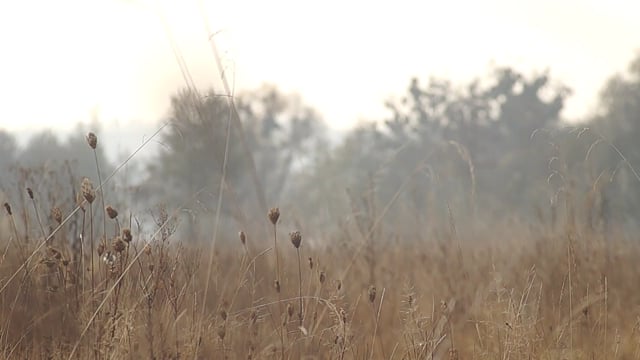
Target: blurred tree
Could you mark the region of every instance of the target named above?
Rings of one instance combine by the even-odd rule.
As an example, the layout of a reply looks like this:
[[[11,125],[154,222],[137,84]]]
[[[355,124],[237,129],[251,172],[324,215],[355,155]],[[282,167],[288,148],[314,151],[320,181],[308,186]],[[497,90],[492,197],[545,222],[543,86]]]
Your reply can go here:
[[[13,136],[8,132],[4,130],[0,129],[0,180],[4,176],[10,165],[10,164],[14,162],[17,151],[17,144],[14,136]]]
[[[591,166],[596,169],[596,173],[603,173],[605,178],[611,180],[610,185],[604,186],[604,193],[607,198],[605,203],[611,205],[611,210],[617,218],[627,222],[637,222],[637,215],[640,210],[640,180],[638,176],[640,170],[640,52],[629,66],[626,74],[617,74],[608,81],[601,93],[599,107],[597,113],[590,119],[589,124],[597,131],[589,137],[593,143],[597,142],[591,153]]]
[[[324,142],[324,126],[315,112],[303,104],[298,97],[284,95],[272,87],[264,87],[256,91],[238,95],[235,101],[238,114],[245,132],[241,135],[233,125],[229,145],[225,191],[228,198],[224,202],[223,211],[239,220],[246,215],[262,214],[256,200],[254,183],[249,175],[251,166],[242,147],[242,141],[246,142],[254,162],[258,176],[269,204],[276,204],[283,200],[292,174],[313,160],[314,153]],[[206,212],[213,210],[222,174],[222,167],[224,159],[227,123],[233,115],[229,108],[228,99],[210,90],[203,94],[184,90],[172,97],[169,119],[171,123],[169,130],[161,137],[164,146],[157,158],[148,168],[150,176],[145,186],[149,189],[162,190],[160,198],[180,205],[200,191],[204,196],[196,197],[202,210]]]
[[[8,190],[6,188],[10,178],[10,169],[16,160],[17,148],[15,137],[8,132],[0,129],[0,199],[4,199],[4,194],[1,193]]]
[[[315,156],[327,146],[325,125],[320,119],[319,115],[311,108],[303,104],[299,96],[286,96],[280,93],[275,87],[265,86],[256,91],[242,95],[238,102],[238,111],[243,122],[248,142],[255,160],[256,167],[265,187],[268,201],[272,203],[278,203],[286,198],[284,192],[288,187],[291,174],[314,161]]]
[[[225,124],[230,115],[226,99],[218,96],[212,90],[203,97],[188,90],[182,90],[171,98],[171,107],[169,115],[170,127],[162,136],[161,142],[163,146],[160,150],[156,161],[150,163],[148,169],[150,176],[146,185],[160,192],[162,199],[171,203],[179,203],[203,189],[209,191],[214,190],[214,184],[219,183],[225,147]],[[234,165],[240,153],[239,149],[233,141],[229,148],[229,163]],[[232,179],[240,175],[238,167],[233,165],[229,167],[228,179]]]
[[[532,211],[532,201],[539,202],[540,188],[548,176],[547,163],[550,156],[547,151],[542,151],[529,139],[536,128],[559,128],[561,111],[569,90],[552,82],[546,74],[527,77],[509,68],[499,68],[492,73],[488,81],[475,80],[463,88],[454,87],[449,81],[433,79],[423,88],[416,78],[411,81],[406,95],[395,101],[386,102],[391,115],[378,126],[362,126],[349,133],[342,144],[326,162],[314,181],[330,175],[322,172],[330,168],[341,177],[343,187],[365,192],[372,183],[376,186],[381,203],[389,203],[399,189],[403,191],[403,204],[412,204],[420,213],[426,209],[428,199],[437,200],[446,211],[445,201],[459,213],[473,210],[471,202],[479,201],[485,209],[504,209],[509,211]]]
[[[600,103],[597,115],[593,119],[594,124],[596,124],[604,136],[613,137],[619,142],[630,143],[636,143],[640,132],[640,53],[631,63],[626,74],[618,74],[614,76],[608,81],[600,95]],[[640,150],[637,146],[631,148],[633,156],[638,156]]]
[[[44,130],[44,131],[37,133],[30,137],[24,151],[20,153],[18,160],[19,164],[24,167],[32,167],[41,166],[48,162],[56,161],[65,157],[65,150],[63,145],[53,132],[50,130]]]

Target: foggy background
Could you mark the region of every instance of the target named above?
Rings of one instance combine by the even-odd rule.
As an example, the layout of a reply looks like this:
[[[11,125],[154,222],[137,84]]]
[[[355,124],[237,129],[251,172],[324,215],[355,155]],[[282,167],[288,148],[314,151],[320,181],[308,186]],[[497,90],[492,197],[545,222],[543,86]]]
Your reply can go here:
[[[215,206],[222,187],[224,229],[234,232],[263,221],[268,207],[280,205],[290,226],[314,233],[338,232],[346,223],[371,229],[370,218],[412,225],[387,229],[387,237],[411,237],[427,223],[436,231],[451,221],[490,224],[513,221],[538,222],[552,228],[570,222],[582,222],[595,231],[636,230],[640,209],[640,79],[640,45],[634,37],[640,28],[634,17],[640,7],[622,2],[495,2],[459,1],[419,5],[412,2],[304,5],[289,1],[262,3],[100,1],[25,2],[0,5],[0,31],[5,48],[0,75],[0,94],[5,100],[0,108],[0,188],[3,198],[17,204],[28,186],[40,191],[43,208],[62,205],[71,210],[82,176],[97,180],[94,156],[83,137],[91,130],[99,136],[98,154],[103,178],[110,174],[134,149],[162,129],[107,185],[106,198],[136,216],[147,214],[159,204],[180,211],[190,235],[195,237],[210,230]],[[218,47],[220,63],[234,93],[225,92],[212,46]],[[221,186],[228,123],[231,122],[225,183]],[[237,114],[230,110],[230,95]]]

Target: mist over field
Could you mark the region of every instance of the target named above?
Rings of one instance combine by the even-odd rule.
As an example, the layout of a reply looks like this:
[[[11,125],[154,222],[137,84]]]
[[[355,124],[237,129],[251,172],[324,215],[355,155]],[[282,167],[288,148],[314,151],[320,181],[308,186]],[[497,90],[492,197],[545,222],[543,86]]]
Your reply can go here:
[[[639,57],[631,60],[627,70],[614,75],[602,86],[601,97],[592,114],[580,119],[568,119],[562,116],[564,106],[573,89],[553,79],[549,72],[525,74],[508,67],[497,67],[467,83],[455,83],[446,79],[408,79],[406,93],[393,96],[385,103],[387,116],[362,122],[349,131],[334,130],[300,94],[285,94],[272,84],[239,93],[231,98],[212,89],[178,88],[165,115],[154,125],[104,127],[95,119],[61,135],[46,129],[29,135],[2,130],[3,154],[0,177],[7,200],[17,184],[35,180],[24,174],[24,168],[57,175],[46,180],[50,181],[66,172],[78,178],[85,176],[97,180],[93,154],[86,151],[85,137],[89,130],[99,135],[100,145],[96,150],[105,176],[124,163],[128,172],[118,171],[108,185],[107,200],[116,203],[135,198],[139,212],[159,204],[182,209],[192,237],[210,233],[217,202],[222,189],[221,215],[231,230],[254,225],[250,220],[275,204],[289,207],[297,217],[292,224],[325,232],[374,205],[386,210],[381,222],[409,215],[418,223],[452,216],[490,226],[493,222],[545,220],[555,225],[567,215],[597,231],[634,231],[637,227],[639,181],[636,169],[640,154],[636,140]],[[138,148],[135,157],[126,160]]]
[[[619,32],[635,26],[619,5],[580,4],[573,21],[565,5],[527,3],[528,17],[509,4],[461,2],[478,15],[460,14],[464,21],[447,35],[442,18],[433,20],[443,33],[421,26],[416,14],[388,8],[389,14],[407,17],[388,34],[373,21],[386,13],[380,6],[348,7],[334,17],[336,29],[320,32],[313,11],[329,16],[326,8],[284,7],[299,15],[288,28],[278,19],[280,7],[252,4],[274,23],[269,28],[253,13],[238,17],[238,8],[225,22],[242,45],[250,44],[246,26],[253,24],[255,46],[265,58],[251,66],[249,49],[227,52],[225,31],[216,32],[210,3],[189,4],[126,1],[79,7],[87,34],[77,34],[60,24],[50,31],[90,39],[80,61],[73,42],[62,41],[51,59],[72,86],[44,92],[42,102],[16,91],[0,116],[0,358],[64,359],[640,359],[640,293],[634,285],[640,275],[640,62],[640,50],[630,49],[623,68],[605,51],[622,48]],[[565,28],[589,29],[594,19],[601,19],[601,33],[578,36]],[[28,87],[29,80],[6,71],[8,83]],[[456,47],[449,71],[433,71],[452,57],[445,45]],[[115,52],[99,57],[108,49],[129,52],[133,67]],[[111,18],[123,21],[119,30],[104,30]],[[31,67],[11,58],[13,66],[26,75]],[[472,54],[498,58],[478,65]],[[397,54],[372,59],[375,48]],[[42,89],[62,83],[57,72]],[[450,5],[441,5],[440,14],[457,14]],[[61,8],[70,4],[51,9],[53,18],[62,18]],[[199,40],[191,39],[197,14]],[[424,70],[406,74],[424,59]],[[603,72],[609,74],[596,88],[593,84]],[[105,87],[89,85],[86,74]],[[105,105],[87,112],[92,101]],[[485,49],[474,43],[485,35]],[[576,61],[562,60],[554,49]],[[17,5],[13,12],[27,14]]]

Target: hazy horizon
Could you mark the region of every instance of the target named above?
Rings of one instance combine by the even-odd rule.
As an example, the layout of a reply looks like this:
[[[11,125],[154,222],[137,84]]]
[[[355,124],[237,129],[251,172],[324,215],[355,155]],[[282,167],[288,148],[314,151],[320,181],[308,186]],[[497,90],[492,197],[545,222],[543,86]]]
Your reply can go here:
[[[380,119],[384,114],[384,100],[402,95],[413,76],[426,80],[430,77],[445,78],[460,84],[487,73],[491,66],[511,66],[525,73],[533,74],[549,69],[552,77],[575,90],[562,113],[567,118],[581,118],[595,109],[598,92],[610,76],[624,70],[640,46],[629,34],[640,32],[640,25],[632,16],[640,11],[640,5],[622,2],[573,1],[560,3],[525,1],[515,5],[506,1],[494,0],[478,3],[464,0],[438,4],[417,4],[407,1],[392,5],[326,2],[321,6],[302,5],[288,0],[267,4],[249,1],[219,3],[200,1],[98,1],[90,4],[69,0],[52,3],[35,0],[0,5],[0,28],[8,57],[2,60],[0,95],[11,100],[0,109],[0,127],[19,134],[30,134],[49,128],[60,134],[71,132],[78,123],[97,118],[110,130],[154,129],[169,109],[169,96],[185,85],[168,38],[174,39],[197,86],[222,90],[205,29],[205,20],[214,33],[230,78],[234,79],[237,92],[254,89],[265,83],[273,84],[286,93],[298,93],[306,103],[317,110],[332,129],[346,130],[362,120]]]

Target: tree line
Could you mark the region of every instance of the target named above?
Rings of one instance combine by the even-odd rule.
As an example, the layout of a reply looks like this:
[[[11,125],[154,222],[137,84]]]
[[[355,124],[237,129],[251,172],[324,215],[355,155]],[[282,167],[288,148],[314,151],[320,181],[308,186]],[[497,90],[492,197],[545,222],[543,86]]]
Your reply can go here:
[[[170,122],[158,138],[162,146],[153,159],[139,165],[144,175],[113,195],[133,200],[144,209],[159,203],[182,209],[193,233],[209,231],[221,189],[223,223],[230,231],[249,224],[265,214],[265,206],[279,205],[289,209],[292,224],[320,229],[339,226],[346,219],[402,219],[419,223],[441,222],[454,214],[457,219],[490,222],[500,219],[538,219],[553,226],[561,219],[584,222],[593,228],[605,231],[613,225],[636,226],[640,205],[640,142],[640,55],[630,63],[627,73],[615,75],[602,88],[596,112],[583,119],[563,119],[562,110],[572,90],[551,78],[548,72],[528,76],[509,67],[492,69],[489,74],[465,84],[455,84],[445,79],[410,80],[405,94],[387,102],[388,116],[361,124],[342,135],[331,132],[316,110],[304,103],[300,96],[284,94],[271,85],[237,95],[233,100],[212,90],[183,89],[173,95],[167,116],[158,123]],[[62,142],[48,131],[38,134],[21,150],[10,133],[0,130],[0,186],[5,195],[27,181],[26,167],[91,176],[96,173],[93,154],[85,150],[86,127],[79,127],[77,134]],[[115,168],[100,151],[104,173]]]

